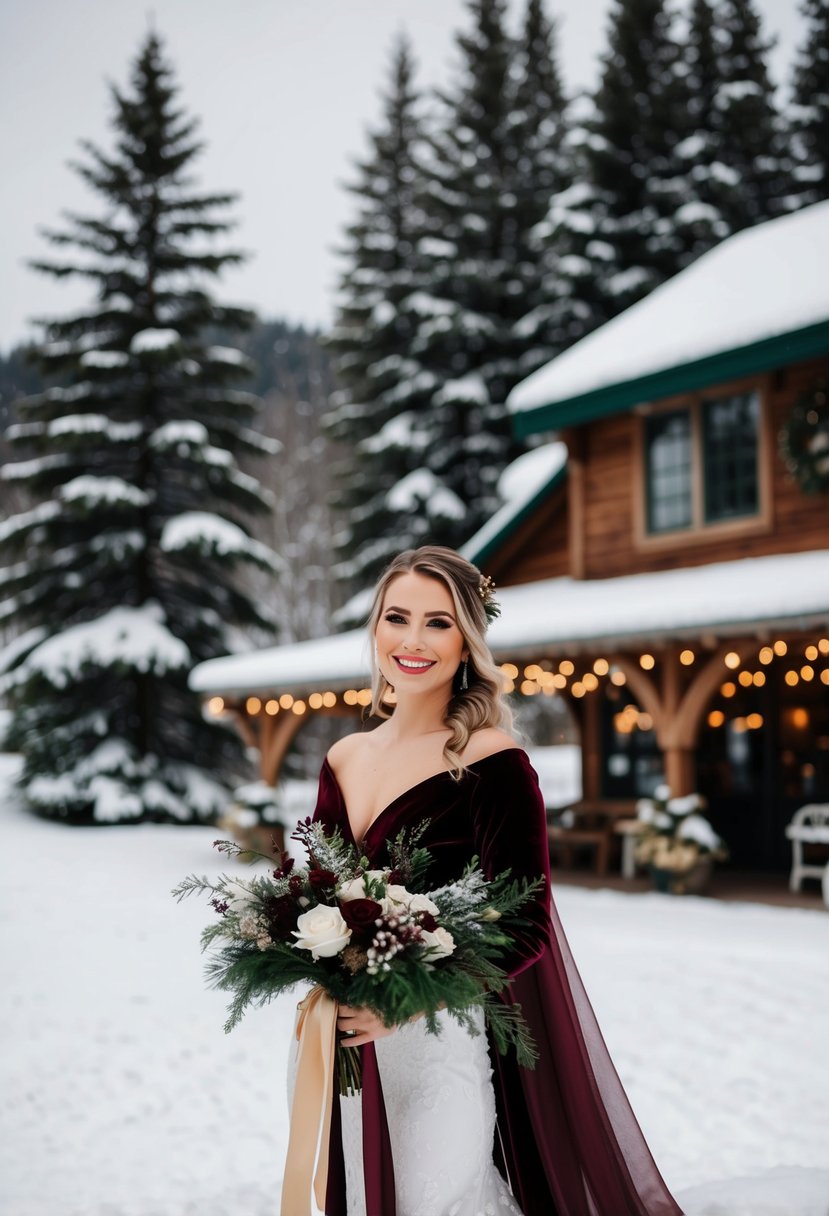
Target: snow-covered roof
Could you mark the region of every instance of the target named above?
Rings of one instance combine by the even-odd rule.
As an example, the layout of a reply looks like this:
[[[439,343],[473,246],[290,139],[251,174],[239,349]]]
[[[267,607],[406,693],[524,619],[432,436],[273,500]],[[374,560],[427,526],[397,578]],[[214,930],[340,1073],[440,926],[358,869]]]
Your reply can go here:
[[[566,445],[556,440],[525,452],[503,470],[498,483],[498,491],[505,503],[470,539],[460,550],[461,554],[476,565],[485,560],[496,546],[534,507],[540,498],[546,495],[565,469],[567,457]]]
[[[761,627],[802,628],[829,626],[829,549],[760,557],[673,570],[643,573],[603,580],[577,580],[565,577],[501,588],[498,592],[502,613],[489,629],[488,640],[498,660],[545,650],[609,647],[699,636],[701,630],[719,636],[732,636]],[[361,629],[317,640],[211,660],[196,667],[191,674],[190,687],[201,693],[241,694],[256,691],[336,689],[365,684],[369,676],[368,638]]]
[[[829,350],[829,200],[732,235],[645,297],[518,384],[507,399],[518,432],[526,434],[607,413],[643,401],[813,357]]]

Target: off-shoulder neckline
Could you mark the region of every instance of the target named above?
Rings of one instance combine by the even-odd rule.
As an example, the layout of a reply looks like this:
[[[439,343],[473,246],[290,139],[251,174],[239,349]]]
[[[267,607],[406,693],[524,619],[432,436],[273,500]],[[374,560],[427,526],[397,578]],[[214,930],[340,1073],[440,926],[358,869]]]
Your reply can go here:
[[[432,774],[420,780],[397,796],[380,810],[368,826],[363,836],[364,841],[378,822],[398,803],[421,787],[438,778],[448,776],[451,770],[445,769]],[[326,754],[323,761],[323,768],[327,768],[336,789],[351,839],[357,843],[353,833],[350,817],[343,792],[336,775]],[[501,748],[465,765],[465,769],[470,769],[504,754],[519,752],[528,760],[526,750],[517,745]]]

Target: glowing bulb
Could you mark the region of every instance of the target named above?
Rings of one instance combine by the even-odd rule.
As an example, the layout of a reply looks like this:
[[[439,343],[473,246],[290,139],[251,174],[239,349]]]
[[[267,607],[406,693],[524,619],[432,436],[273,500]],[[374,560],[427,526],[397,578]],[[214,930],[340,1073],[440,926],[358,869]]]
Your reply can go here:
[[[349,689],[344,692],[343,697],[344,703],[348,705],[357,705],[358,692],[354,689]]]
[[[781,657],[786,655],[788,648],[786,642],[782,640],[776,640],[773,644],[773,650],[775,655]]]
[[[224,702],[223,697],[212,697],[208,702],[208,709],[211,714],[218,716],[224,711]]]
[[[774,657],[774,650],[769,646],[763,646],[759,652],[759,661],[765,665],[771,663]]]
[[[739,671],[738,680],[741,685],[745,687],[752,685],[753,681],[752,674],[746,670]]]
[[[600,657],[595,660],[593,664],[593,670],[597,676],[603,676],[607,674],[609,670],[609,664],[607,660]]]
[[[818,657],[818,648],[814,645],[808,645],[805,650],[805,658],[811,662],[814,662]]]
[[[300,716],[306,712],[306,703],[301,699],[294,701],[291,707],[292,712],[298,716]]]
[[[723,711],[719,710],[713,710],[708,715],[708,725],[714,728],[717,728],[723,725],[725,718]]]
[[[799,676],[797,672],[792,670],[786,672],[784,677],[786,684],[793,687],[797,685],[799,681]]]
[[[814,668],[807,664],[801,667],[800,671],[800,675],[803,680],[809,682],[814,678]]]
[[[568,659],[563,659],[559,665],[559,671],[564,675],[570,677],[574,672],[575,668],[573,663]]]
[[[639,659],[640,665],[644,670],[650,670],[654,668],[655,664],[655,659],[650,653],[646,653],[641,655]]]
[[[284,693],[279,697],[279,703],[282,709],[288,709],[292,708],[294,701],[292,694]]]
[[[266,702],[265,711],[268,715],[273,716],[279,712],[279,705],[278,701],[274,699],[271,699]]]
[[[325,708],[330,708],[336,705],[337,698],[335,693],[332,691],[326,691],[323,695],[323,704]]]
[[[721,695],[725,698],[732,698],[736,693],[736,686],[732,681],[727,681],[721,686],[720,691]]]
[[[727,653],[724,658],[724,663],[729,669],[733,670],[740,666],[740,655],[733,651]]]
[[[245,705],[247,713],[251,715],[255,715],[258,714],[262,706],[261,700],[258,697],[252,696],[247,699]]]
[[[614,669],[611,673],[610,679],[612,684],[618,687],[623,686],[626,682],[626,678],[625,673],[618,669]]]
[[[762,727],[763,723],[763,718],[761,714],[755,712],[748,715],[746,719],[746,726],[750,729],[758,729]]]
[[[765,673],[761,671],[756,671],[753,675],[752,679],[755,686],[760,687],[764,686],[766,682],[766,677]]]
[[[519,673],[518,667],[511,663],[504,663],[501,667],[503,674],[511,680],[515,680]]]
[[[575,681],[571,687],[572,696],[579,698],[585,695],[585,690],[584,686],[581,682]]]
[[[682,665],[689,666],[695,661],[695,655],[693,651],[689,649],[684,649],[680,654],[679,658]]]
[[[323,698],[322,694],[318,692],[315,692],[309,695],[308,701],[309,707],[313,709],[318,709],[322,707],[323,703]]]
[[[536,680],[542,674],[542,670],[538,664],[531,664],[524,669],[524,675],[527,680]]]

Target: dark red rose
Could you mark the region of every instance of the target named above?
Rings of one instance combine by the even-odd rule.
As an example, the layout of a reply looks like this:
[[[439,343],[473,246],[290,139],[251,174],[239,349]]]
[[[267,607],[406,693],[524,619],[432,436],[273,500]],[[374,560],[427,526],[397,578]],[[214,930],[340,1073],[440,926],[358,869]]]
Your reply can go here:
[[[434,932],[438,928],[438,923],[434,916],[426,910],[419,913],[419,924],[421,928],[428,932]]]
[[[263,912],[268,924],[269,931],[274,940],[283,941],[288,939],[292,930],[296,927],[297,913],[297,903],[291,895],[286,894],[281,896],[268,896],[263,901]]]
[[[339,905],[343,919],[354,934],[358,935],[368,934],[373,935],[376,920],[382,916],[382,908],[379,903],[371,899],[364,898],[345,901]]]
[[[280,879],[287,877],[291,872],[294,866],[294,859],[288,853],[283,851],[280,856],[280,867],[273,871],[273,878]]]
[[[390,871],[388,881],[389,885],[401,885],[405,886],[408,876],[402,869],[395,868]]]
[[[314,891],[319,891],[327,888],[331,888],[335,887],[338,881],[338,876],[332,871],[320,868],[311,868],[308,872],[308,881]]]

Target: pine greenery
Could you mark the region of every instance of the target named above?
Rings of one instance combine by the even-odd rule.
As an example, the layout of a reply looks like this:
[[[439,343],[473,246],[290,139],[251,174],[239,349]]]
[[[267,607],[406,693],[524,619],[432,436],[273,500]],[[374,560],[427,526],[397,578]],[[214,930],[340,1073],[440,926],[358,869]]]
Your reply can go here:
[[[236,386],[248,363],[238,350],[209,343],[212,326],[234,332],[251,320],[245,311],[218,304],[209,293],[210,280],[242,256],[215,243],[233,225],[222,216],[234,195],[196,193],[190,171],[201,146],[194,136],[196,125],[176,104],[177,90],[157,36],[149,35],[133,65],[129,92],[113,87],[115,147],[108,153],[85,141],[85,159],[75,167],[103,204],[97,217],[64,213],[65,228],[45,234],[67,259],[41,261],[38,269],[58,278],[81,276],[95,287],[96,302],[79,314],[46,322],[37,355],[54,386],[16,403],[18,420],[7,437],[20,458],[4,468],[6,480],[25,489],[31,505],[0,525],[0,553],[4,559],[2,615],[26,626],[3,656],[4,683],[13,711],[9,745],[24,753],[23,790],[33,809],[74,823],[146,819],[192,821],[211,819],[226,795],[220,780],[241,772],[241,748],[230,730],[203,719],[197,698],[187,689],[187,673],[199,661],[239,647],[234,630],[242,626],[271,630],[271,622],[242,586],[237,570],[249,562],[275,572],[277,556],[250,537],[245,518],[267,508],[266,495],[241,462],[274,450],[252,427],[259,400]]]

